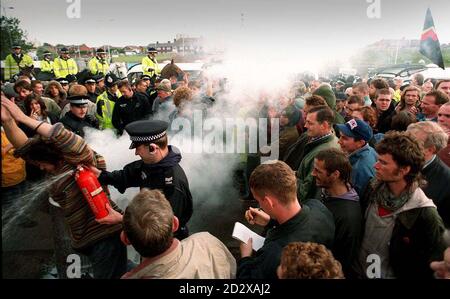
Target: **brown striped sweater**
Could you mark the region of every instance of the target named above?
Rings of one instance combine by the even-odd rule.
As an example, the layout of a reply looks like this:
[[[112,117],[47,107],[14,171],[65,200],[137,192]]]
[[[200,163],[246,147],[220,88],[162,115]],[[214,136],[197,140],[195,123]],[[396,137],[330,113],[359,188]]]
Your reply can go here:
[[[49,189],[50,195],[61,207],[68,225],[73,248],[78,249],[82,249],[91,245],[100,240],[120,231],[123,228],[121,224],[110,225],[100,224],[95,221],[95,217],[88,204],[76,183],[74,176],[69,174],[55,182]],[[77,165],[81,164],[88,165],[93,165],[102,170],[106,170],[106,163],[103,157],[92,150],[81,137],[65,129],[62,123],[58,123],[53,126],[51,137],[45,141],[51,143],[63,153],[64,163],[56,175],[61,174],[67,171],[76,169]],[[112,207],[117,211],[122,212],[113,201],[109,200]],[[103,186],[104,190],[108,193],[107,188]]]

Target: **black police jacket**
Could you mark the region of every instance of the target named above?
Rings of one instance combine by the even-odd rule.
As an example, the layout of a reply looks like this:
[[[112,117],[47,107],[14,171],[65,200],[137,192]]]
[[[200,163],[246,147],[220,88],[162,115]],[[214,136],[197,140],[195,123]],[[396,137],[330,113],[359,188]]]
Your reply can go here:
[[[60,121],[64,126],[67,129],[84,138],[84,128],[87,127],[98,129],[99,127],[99,123],[97,119],[91,115],[87,114],[83,119],[81,119],[76,116],[70,111],[68,111]]]
[[[145,119],[148,119],[152,114],[152,107],[149,102],[148,98],[143,94],[134,92],[132,99],[128,99],[123,96],[119,98],[115,104],[112,116],[112,123],[114,127],[118,130],[121,135],[126,125],[134,121]]]
[[[136,161],[126,165],[123,170],[113,171],[114,172],[102,171],[99,177],[99,182],[103,185],[113,185],[120,193],[124,193],[127,188],[132,187],[136,187],[161,190],[170,203],[175,214],[178,218],[180,222],[180,227],[185,226],[191,217],[193,212],[193,204],[191,192],[190,192],[188,180],[182,167],[178,164],[181,159],[181,156],[176,148],[169,146],[169,154],[157,164],[145,164],[142,160]]]

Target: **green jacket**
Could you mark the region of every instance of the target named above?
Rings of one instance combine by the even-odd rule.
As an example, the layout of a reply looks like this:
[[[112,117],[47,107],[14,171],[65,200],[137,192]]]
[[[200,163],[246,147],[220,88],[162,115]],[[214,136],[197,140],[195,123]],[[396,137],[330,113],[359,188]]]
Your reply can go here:
[[[334,123],[337,124],[344,124],[345,122],[344,118],[341,114],[337,112],[336,107],[336,98],[334,92],[326,85],[321,85],[320,87],[316,89],[313,93],[313,95],[317,95],[323,97],[327,103],[327,104],[333,111],[335,115]]]
[[[338,139],[332,132],[331,134],[320,138],[314,141],[310,141],[312,138],[308,138],[303,154],[303,158],[298,169],[296,173],[297,177],[297,197],[300,202],[310,198],[320,199],[320,189],[316,186],[314,177],[311,175],[314,165],[314,159],[318,153],[322,150],[330,148],[340,148],[338,143]]]
[[[23,54],[19,62],[17,62],[14,58],[12,54],[9,54],[5,59],[4,77],[5,81],[9,81],[11,77],[20,72],[20,69],[31,66],[33,66],[33,62],[32,58],[28,55],[27,54]]]

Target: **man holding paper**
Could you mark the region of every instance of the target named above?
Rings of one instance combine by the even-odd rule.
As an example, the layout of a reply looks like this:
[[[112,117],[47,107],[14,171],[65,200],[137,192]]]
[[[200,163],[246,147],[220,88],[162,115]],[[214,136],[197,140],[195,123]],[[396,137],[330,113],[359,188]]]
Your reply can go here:
[[[276,270],[280,262],[281,253],[284,246],[291,242],[316,242],[331,248],[333,242],[335,229],[333,217],[326,207],[316,199],[306,200],[301,206],[297,198],[297,188],[295,172],[285,163],[280,161],[272,161],[257,166],[250,178],[250,188],[253,195],[260,205],[260,209],[251,208],[244,214],[249,223],[269,227],[263,246],[253,256],[252,239],[249,239],[246,243],[242,242],[240,246],[241,258],[238,262],[237,278],[277,279]]]

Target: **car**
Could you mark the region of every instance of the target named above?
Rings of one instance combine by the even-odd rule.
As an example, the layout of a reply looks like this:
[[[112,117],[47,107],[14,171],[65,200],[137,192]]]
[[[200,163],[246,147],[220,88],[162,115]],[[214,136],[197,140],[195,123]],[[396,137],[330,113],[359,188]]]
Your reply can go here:
[[[426,80],[427,78],[442,79],[450,79],[450,68],[447,68],[444,70],[434,64],[430,64],[426,65],[422,64],[398,64],[382,67],[376,68],[369,73],[369,77],[379,77],[383,78],[387,80],[397,77],[404,79],[404,81],[410,81],[413,75],[418,74],[422,74]]]

